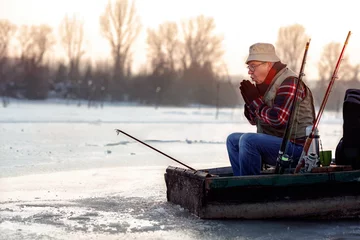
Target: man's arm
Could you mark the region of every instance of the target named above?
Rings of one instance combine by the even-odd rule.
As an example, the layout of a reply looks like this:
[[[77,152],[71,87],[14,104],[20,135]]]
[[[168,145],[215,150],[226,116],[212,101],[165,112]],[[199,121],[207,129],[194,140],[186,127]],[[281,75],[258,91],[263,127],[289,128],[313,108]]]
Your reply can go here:
[[[251,112],[254,112],[257,118],[261,121],[275,128],[279,128],[280,129],[285,128],[290,115],[290,111],[291,105],[293,101],[296,89],[297,79],[292,77],[283,81],[279,88],[277,92],[274,100],[273,107],[266,105],[262,98],[258,98],[251,102],[249,106]],[[305,98],[306,94],[304,84],[300,84],[297,94],[297,101],[301,101]]]
[[[256,125],[256,120],[255,122],[256,117],[255,113],[251,112],[251,111],[248,105],[246,103],[244,106],[244,114],[245,116],[248,120],[251,125]]]

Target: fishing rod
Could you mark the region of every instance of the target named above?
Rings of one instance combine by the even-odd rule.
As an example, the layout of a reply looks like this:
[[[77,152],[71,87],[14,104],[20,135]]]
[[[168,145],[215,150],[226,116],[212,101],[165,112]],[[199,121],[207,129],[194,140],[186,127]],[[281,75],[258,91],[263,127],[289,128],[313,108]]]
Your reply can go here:
[[[337,73],[339,69],[341,63],[343,59],[343,55],[349,40],[351,33],[351,31],[349,31],[343,47],[338,59],[337,63],[332,76],[329,84],[325,94],[321,105],[319,111],[317,115],[311,131],[305,142],[301,156],[297,165],[295,169],[294,173],[298,173],[305,163],[304,158],[307,154],[315,134],[315,131],[317,128],[323,112],[330,94],[331,90],[336,78],[338,78]]]
[[[118,136],[120,132],[121,133],[137,141],[154,150],[165,156],[182,165],[194,171],[198,171],[193,168],[168,155],[157,149],[136,138],[119,129],[115,129],[115,130]]]
[[[294,97],[290,110],[290,114],[289,119],[287,122],[286,127],[282,141],[281,147],[280,147],[277,160],[276,161],[275,173],[278,174],[278,173],[282,174],[284,172],[284,168],[289,166],[289,156],[286,154],[284,154],[286,150],[288,145],[288,141],[291,133],[292,127],[293,119],[296,114],[294,114],[297,102],[297,95],[300,84],[304,75],[304,70],[306,62],[307,54],[311,39],[309,39],[309,40],[306,44],[302,62],[299,74],[298,79],[295,90]]]

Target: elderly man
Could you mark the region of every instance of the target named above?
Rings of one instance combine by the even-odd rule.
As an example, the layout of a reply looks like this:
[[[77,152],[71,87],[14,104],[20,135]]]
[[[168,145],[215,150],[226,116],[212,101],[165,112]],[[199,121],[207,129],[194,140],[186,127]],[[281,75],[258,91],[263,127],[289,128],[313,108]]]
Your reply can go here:
[[[254,84],[247,80],[241,81],[240,90],[245,102],[244,113],[250,124],[257,126],[257,133],[233,133],[228,136],[226,145],[234,176],[255,175],[260,174],[262,161],[270,165],[275,165],[286,126],[289,119],[290,111],[294,98],[297,81],[297,74],[282,63],[276,54],[274,46],[268,43],[257,43],[250,46],[249,55],[246,61],[249,75]],[[315,117],[315,113],[312,94],[309,88],[303,83],[300,83],[297,94],[298,110],[293,122],[292,132],[286,153],[293,158],[295,166],[300,156],[306,138],[306,127],[313,124]]]

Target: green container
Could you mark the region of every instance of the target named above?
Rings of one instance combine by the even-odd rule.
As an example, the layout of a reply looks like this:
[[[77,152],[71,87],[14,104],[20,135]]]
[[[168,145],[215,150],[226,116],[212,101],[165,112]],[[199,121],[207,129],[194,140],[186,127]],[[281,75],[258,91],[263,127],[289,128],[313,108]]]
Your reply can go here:
[[[327,150],[325,151],[320,151],[320,161],[322,166],[329,166],[331,162],[332,158],[332,152],[331,150]]]

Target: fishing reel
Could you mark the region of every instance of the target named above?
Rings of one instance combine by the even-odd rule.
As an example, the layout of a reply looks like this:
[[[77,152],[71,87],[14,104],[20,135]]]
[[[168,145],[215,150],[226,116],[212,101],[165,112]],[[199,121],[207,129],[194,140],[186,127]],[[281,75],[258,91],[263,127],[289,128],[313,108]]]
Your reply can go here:
[[[315,153],[310,153],[310,154],[304,157],[304,164],[305,162],[304,171],[307,172],[311,172],[312,169],[316,167],[320,167],[320,163],[318,155]]]
[[[282,174],[284,173],[286,169],[290,169],[293,161],[292,158],[289,157],[289,155],[285,154],[281,155],[279,155],[276,162],[275,173],[278,174]]]

